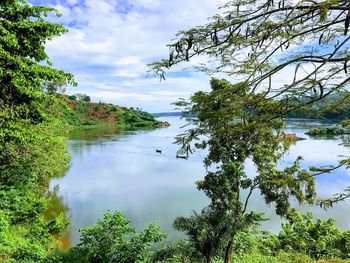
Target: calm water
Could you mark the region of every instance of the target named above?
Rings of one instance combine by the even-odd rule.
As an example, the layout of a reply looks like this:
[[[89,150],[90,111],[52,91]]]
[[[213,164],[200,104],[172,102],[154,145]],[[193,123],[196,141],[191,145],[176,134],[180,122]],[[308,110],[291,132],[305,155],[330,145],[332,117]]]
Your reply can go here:
[[[200,211],[208,202],[204,194],[196,189],[195,182],[203,177],[205,172],[202,162],[205,152],[197,152],[187,160],[177,159],[175,157],[178,146],[174,144],[174,136],[180,132],[180,128],[185,122],[177,117],[159,118],[172,123],[169,128],[146,131],[138,131],[120,132],[114,128],[79,131],[72,133],[68,142],[70,152],[72,156],[72,164],[66,176],[52,181],[51,188],[56,187],[57,195],[62,201],[62,205],[68,208],[68,213],[72,220],[70,237],[73,244],[78,242],[79,236],[75,229],[87,225],[92,224],[107,210],[122,210],[136,228],[140,230],[150,223],[155,221],[159,222],[162,230],[169,233],[169,239],[180,238],[182,234],[172,229],[171,224],[177,216],[189,215],[194,210]],[[349,136],[343,136],[311,138],[303,133],[311,126],[320,125],[318,122],[295,120],[288,122],[287,128],[288,132],[294,132],[307,139],[294,144],[280,165],[287,165],[291,163],[300,155],[304,156],[303,166],[313,165],[336,164],[341,155],[350,155]],[[350,170],[340,169],[331,175],[322,175],[317,180],[317,190],[320,196],[329,196],[341,190],[350,184]],[[338,226],[344,229],[350,229],[350,216],[349,201],[338,204],[335,208],[326,211],[316,207],[299,207],[299,210],[313,212],[316,218],[336,217]],[[279,231],[281,221],[274,213],[272,208],[267,207],[257,192],[250,203],[250,209],[262,211],[272,220],[264,223],[263,227],[272,231]],[[246,169],[250,174],[254,174],[254,168],[251,163],[247,162]],[[162,149],[162,154],[156,154],[155,149]]]

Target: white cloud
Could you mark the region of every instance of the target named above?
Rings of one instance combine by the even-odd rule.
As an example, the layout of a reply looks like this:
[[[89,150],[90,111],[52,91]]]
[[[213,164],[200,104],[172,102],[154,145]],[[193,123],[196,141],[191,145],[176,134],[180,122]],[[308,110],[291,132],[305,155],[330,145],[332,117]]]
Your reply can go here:
[[[151,10],[156,10],[160,7],[161,3],[161,1],[159,0],[131,0],[130,2],[134,5],[140,7]]]
[[[202,24],[217,11],[218,1],[208,0],[173,0],[169,1],[151,0],[86,0],[82,1],[68,0],[56,0],[56,8],[62,13],[62,17],[54,20],[65,24],[69,32],[47,44],[47,51],[56,68],[61,68],[74,74],[79,84],[79,88],[68,88],[68,93],[83,92],[89,94],[95,100],[104,99],[109,102],[141,107],[151,111],[164,111],[172,109],[170,102],[177,99],[177,96],[187,97],[194,91],[208,86],[208,78],[198,74],[188,73],[191,77],[172,77],[161,83],[155,78],[146,78],[148,69],[146,64],[167,56],[169,50],[166,46],[179,30]],[[174,71],[180,76],[182,75],[182,67],[175,67]]]
[[[141,63],[138,57],[136,56],[131,56],[127,57],[124,57],[119,60],[118,60],[116,64],[119,65],[124,65],[135,64],[139,64]]]
[[[79,3],[81,1],[77,0],[67,0],[68,3],[72,5],[75,5]]]

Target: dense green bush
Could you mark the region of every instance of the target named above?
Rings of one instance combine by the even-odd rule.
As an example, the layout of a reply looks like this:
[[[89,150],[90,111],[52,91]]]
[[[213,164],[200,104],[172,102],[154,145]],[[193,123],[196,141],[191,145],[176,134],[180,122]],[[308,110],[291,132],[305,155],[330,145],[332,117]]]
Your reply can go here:
[[[81,232],[80,243],[69,252],[67,254],[63,254],[60,261],[67,262],[102,262],[106,263],[111,262],[127,263],[134,262],[144,262],[150,258],[150,247],[155,243],[162,241],[167,235],[159,231],[159,226],[155,224],[151,224],[139,233],[136,233],[136,230],[129,225],[130,221],[125,218],[122,213],[118,211],[114,213],[107,211],[94,225],[85,227],[77,230]]]
[[[350,132],[346,129],[341,127],[335,126],[331,127],[322,127],[312,128],[305,134],[312,135],[336,135],[348,133]]]
[[[188,240],[184,239],[177,242],[174,242],[166,245],[158,249],[152,253],[151,262],[200,262],[204,259],[202,255],[196,250]]]
[[[319,219],[314,222],[311,214],[302,215],[304,214],[295,213],[290,220],[290,222],[282,225],[283,230],[279,233],[278,237],[280,244],[280,249],[291,252],[298,252],[309,256],[314,259],[345,258],[349,258],[350,254],[350,231],[342,231],[334,225],[334,219],[330,219],[323,221]]]
[[[155,126],[160,123],[156,120],[154,116],[149,113],[143,111],[139,109],[129,108],[123,108],[124,112],[122,116],[120,121],[121,125],[132,127],[153,127]]]
[[[285,253],[283,252],[278,255],[274,256],[269,256],[258,253],[246,254],[242,256],[238,256],[234,255],[231,259],[231,263],[310,263],[314,261],[307,256],[307,255],[296,253]]]

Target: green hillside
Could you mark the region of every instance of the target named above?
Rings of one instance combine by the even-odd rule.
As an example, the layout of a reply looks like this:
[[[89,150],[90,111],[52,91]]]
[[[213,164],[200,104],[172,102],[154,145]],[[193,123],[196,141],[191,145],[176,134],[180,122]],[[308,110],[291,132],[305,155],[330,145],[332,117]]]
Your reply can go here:
[[[137,109],[123,107],[109,103],[104,103],[102,102],[96,103],[75,98],[77,97],[60,94],[56,96],[59,98],[60,107],[62,107],[61,116],[57,116],[66,124],[74,126],[90,126],[113,125],[123,128],[149,128],[166,127],[170,124],[163,122],[157,121],[154,116],[149,113],[136,108]]]

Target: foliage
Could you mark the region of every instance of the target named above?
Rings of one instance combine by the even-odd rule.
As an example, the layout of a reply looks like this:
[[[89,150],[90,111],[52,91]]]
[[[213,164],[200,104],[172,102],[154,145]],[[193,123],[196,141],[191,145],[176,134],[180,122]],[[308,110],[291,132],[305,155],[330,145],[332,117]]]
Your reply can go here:
[[[128,109],[124,108],[124,113],[122,117],[122,122],[124,122],[126,126],[137,127],[157,126],[161,123],[155,120],[154,116],[147,112],[143,111],[139,109],[130,108]]]
[[[220,73],[238,80],[251,88],[249,94],[260,94],[260,98],[255,101],[254,108],[262,108],[267,101],[273,101],[278,109],[274,112],[270,111],[270,119],[282,118],[292,113],[313,111],[317,111],[317,102],[324,100],[327,106],[323,112],[333,113],[340,109],[346,111],[350,96],[347,86],[350,81],[348,69],[350,43],[349,28],[349,4],[347,0],[300,1],[284,0],[279,1],[267,0],[253,0],[249,1],[236,0],[228,2],[220,8],[220,12],[209,19],[208,23],[185,30],[179,32],[176,37],[169,45],[169,57],[158,62],[151,63],[149,69],[164,79],[167,70],[177,64],[191,60],[197,56],[203,56],[207,62],[196,64],[195,68],[210,74]],[[252,96],[241,96],[242,106],[248,104]],[[280,84],[280,76],[285,76]],[[342,161],[344,166],[349,161]],[[226,97],[233,96],[227,92]],[[350,196],[348,192],[343,195]]]
[[[6,216],[4,219],[8,227],[0,230],[0,255],[6,259],[25,260],[33,260],[37,262],[43,259],[49,252],[49,247],[57,246],[56,242],[53,235],[65,230],[67,226],[67,219],[62,224],[55,220],[61,220],[58,214],[47,219],[46,214],[51,204],[51,200],[46,198],[45,194],[51,178],[63,175],[65,173],[69,159],[63,137],[57,137],[57,134],[62,133],[55,124],[44,123],[30,127],[32,131],[39,138],[30,143],[19,145],[13,142],[6,143],[6,152],[2,152],[2,158],[7,158],[8,162],[1,167],[0,179],[1,183],[0,190],[0,209]]]
[[[86,95],[87,94],[78,93],[76,94],[70,97],[74,99],[74,96],[79,100],[82,101],[86,102],[90,102],[91,100],[90,96]]]
[[[350,232],[341,230],[334,225],[334,219],[322,220],[314,220],[311,214],[304,214],[293,212],[288,215],[288,222],[282,224],[282,229],[278,234],[274,234],[264,231],[260,231],[256,226],[240,232],[233,237],[232,262],[314,262],[314,260],[322,260],[346,259],[350,258],[349,250],[350,246]],[[193,251],[194,247],[190,247],[192,242],[188,242],[184,241],[166,246],[155,252],[153,258],[153,262],[203,262],[203,259]],[[222,262],[219,256],[213,259],[213,262]],[[202,236],[208,233],[204,230],[208,227],[202,227]]]
[[[184,263],[197,262],[201,262],[203,257],[192,245],[191,243],[184,239],[167,245],[157,249],[157,250],[153,252],[150,261],[153,262],[180,262]]]
[[[319,219],[314,223],[311,214],[302,215],[302,214],[295,213],[290,216],[289,223],[283,224],[282,225],[283,230],[279,233],[278,238],[280,241],[280,248],[285,251],[290,251],[305,254],[314,259],[345,258],[350,258],[350,231],[342,231],[334,226],[334,220],[330,219],[323,221]]]
[[[75,256],[77,261],[73,261],[71,256],[69,262],[119,262],[123,263],[136,262],[144,262],[145,259],[149,257],[149,249],[152,244],[159,242],[165,238],[167,235],[159,231],[159,227],[155,224],[151,224],[139,233],[136,233],[135,229],[129,226],[129,221],[124,217],[122,213],[118,211],[112,214],[111,212],[107,211],[94,225],[85,227],[77,230],[81,233],[80,243],[73,250],[73,256]]]
[[[321,2],[305,1],[290,1],[286,0],[277,2],[268,0],[255,0],[253,1],[229,1],[221,8],[220,13],[212,17],[207,24],[179,32],[176,39],[168,45],[170,51],[169,58],[149,65],[159,74],[164,74],[166,68],[190,59],[197,55],[206,55],[210,59],[203,69],[212,72],[222,72],[229,75],[239,75],[254,91],[261,90],[266,91],[265,98],[288,95],[289,100],[285,100],[287,112],[312,103],[344,88],[349,81],[347,67],[349,43],[350,37],[347,36],[349,27],[347,8],[348,2],[344,0],[326,0]],[[272,77],[279,73],[283,73],[286,68],[292,69],[292,78],[285,79],[285,85],[271,88]],[[308,101],[300,101],[302,95],[308,95]],[[309,65],[313,66],[311,70],[306,70]],[[335,78],[339,81],[332,82]],[[302,49],[297,48],[304,45]]]
[[[76,101],[78,99],[76,95],[69,95],[68,98],[70,100],[72,100]]]
[[[61,214],[53,214],[49,217],[46,216],[49,209],[51,199],[46,197],[49,182],[51,178],[62,175],[65,171],[69,161],[64,140],[64,127],[57,117],[61,114],[55,111],[60,108],[59,103],[52,94],[58,90],[62,90],[67,83],[75,85],[72,75],[52,68],[44,47],[47,41],[66,32],[62,25],[50,23],[44,19],[50,14],[58,15],[56,10],[42,6],[35,6],[28,4],[24,1],[5,1],[0,3],[0,136],[0,215],[1,219],[0,236],[0,260],[6,262],[43,262],[52,249],[59,246],[54,237],[65,230],[68,224],[67,219]]]
[[[225,249],[225,262],[228,262],[233,246],[233,240],[236,235],[263,220],[262,214],[249,211],[249,200],[253,192],[259,189],[267,204],[274,204],[278,215],[285,216],[290,209],[290,198],[293,197],[301,203],[307,202],[312,203],[315,195],[314,180],[310,173],[300,167],[301,158],[297,159],[294,164],[283,169],[276,169],[277,162],[288,148],[289,143],[283,139],[284,131],[283,119],[270,118],[275,112],[280,110],[279,103],[273,100],[264,100],[263,93],[251,93],[251,88],[244,83],[232,84],[227,81],[212,78],[210,92],[198,92],[193,95],[190,102],[180,101],[177,105],[185,107],[185,111],[197,116],[193,119],[194,127],[177,137],[177,141],[181,146],[181,153],[191,153],[195,148],[202,149],[208,148],[208,154],[204,160],[207,171],[204,180],[197,182],[198,189],[204,191],[211,201],[210,206],[199,215],[196,214],[190,218],[178,218],[175,222],[175,227],[186,232],[194,246],[204,255],[209,263],[213,256],[222,254]],[[253,161],[257,169],[257,175],[245,174],[244,165],[248,158]],[[256,104],[258,100],[263,100],[260,104]]]
[[[348,92],[337,92],[336,94],[328,95],[328,96],[313,103],[307,106],[296,110],[287,114],[286,113],[286,117],[291,118],[304,118],[325,119],[331,121],[336,121],[345,120],[349,118],[349,104],[344,102],[345,103],[337,103],[343,100],[348,96]],[[308,101],[308,98],[306,97],[300,100]]]
[[[224,218],[218,217],[216,213],[209,208],[203,210],[201,214],[194,213],[194,215],[188,218],[183,217],[179,217],[175,220],[174,224],[174,228],[181,231],[184,231],[188,237],[193,247],[205,257],[206,262],[210,262],[213,257],[220,255],[221,257],[224,242],[228,231],[227,230],[230,226],[226,225]]]
[[[282,170],[276,169],[276,163],[288,146],[280,140],[283,133],[282,119],[289,113],[307,109],[331,95],[338,94],[330,105],[335,109],[340,105],[346,105],[350,97],[346,87],[350,80],[347,63],[350,59],[348,55],[350,38],[348,34],[350,20],[348,1],[344,0],[306,1],[290,1],[255,0],[251,1],[230,1],[225,4],[217,15],[211,18],[207,24],[179,32],[176,39],[169,45],[169,58],[150,64],[151,69],[164,80],[167,69],[179,63],[189,60],[198,55],[204,55],[209,61],[196,67],[208,73],[223,73],[241,80],[233,85],[217,80],[211,80],[211,92],[198,92],[192,97],[190,102],[183,101],[177,104],[186,107],[188,111],[198,117],[195,128],[178,137],[178,143],[182,145],[182,153],[192,153],[191,142],[203,138],[208,138],[194,144],[201,149],[208,148],[208,155],[205,159],[205,164],[208,171],[204,180],[198,183],[198,188],[206,193],[211,200],[210,207],[216,212],[218,217],[230,215],[232,230],[227,229],[227,236],[232,237],[247,226],[246,222],[249,214],[246,210],[249,198],[255,189],[259,189],[267,204],[275,203],[277,214],[284,216],[290,211],[289,199],[293,196],[300,202],[313,202],[315,195],[315,186],[314,177],[334,169],[318,169],[312,166],[308,171],[300,168],[301,156],[297,159],[293,165]],[[257,176],[247,176],[244,172],[244,163],[248,158],[252,159],[257,169]],[[280,74],[291,75],[283,85],[274,85],[274,79]],[[225,263],[229,261],[229,253],[232,249],[232,240],[228,241],[225,257]],[[248,196],[245,201],[241,199],[241,190],[248,190]],[[344,165],[349,166],[349,160],[343,160],[338,167]],[[338,199],[331,199],[331,204]]]
[[[347,129],[341,127],[335,126],[331,127],[323,127],[311,128],[306,134],[315,136],[316,135],[336,135],[349,133],[349,131],[347,131]]]
[[[341,124],[343,128],[350,128],[350,120],[349,119],[345,119],[341,121]]]
[[[0,150],[4,150],[4,144],[11,141],[15,141],[19,143],[25,143],[35,138],[35,135],[26,127],[31,124],[38,124],[48,118],[45,113],[43,102],[51,97],[44,92],[46,83],[53,85],[65,82],[74,83],[72,76],[63,72],[38,63],[42,61],[50,64],[44,48],[45,42],[55,36],[60,35],[66,31],[61,25],[46,22],[42,17],[56,10],[40,6],[34,6],[27,4],[23,1],[3,1],[0,6],[1,12],[2,22],[0,26],[0,54],[1,52],[0,60],[1,70],[0,81],[1,85],[0,96],[1,117]]]
[[[313,262],[313,260],[303,254],[293,253],[282,253],[278,255],[274,256],[269,256],[257,253],[252,253],[254,254],[246,254],[243,256],[233,256],[232,261],[234,263],[287,263],[296,263],[294,262],[303,263],[309,263]]]
[[[95,103],[82,99],[83,94],[80,94],[79,101],[74,97],[61,94],[56,94],[57,98],[61,101],[61,109],[57,109],[57,112],[62,112],[59,118],[66,124],[74,126],[94,126],[113,125],[122,128],[132,129],[133,128],[149,128],[158,127],[163,123],[156,120],[153,115],[139,109],[129,108],[122,107],[108,103]]]

